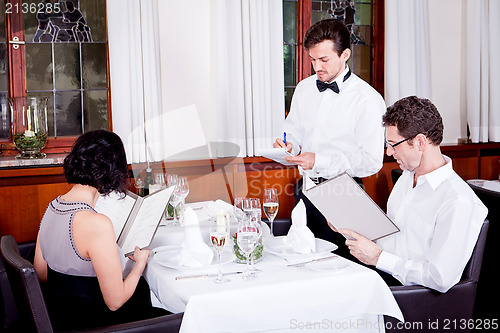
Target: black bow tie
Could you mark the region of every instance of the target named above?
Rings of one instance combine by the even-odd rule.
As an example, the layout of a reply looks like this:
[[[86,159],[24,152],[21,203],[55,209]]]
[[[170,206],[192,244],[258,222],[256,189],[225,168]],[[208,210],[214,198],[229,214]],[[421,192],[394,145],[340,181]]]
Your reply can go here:
[[[338,94],[339,92],[339,88],[336,82],[330,83],[328,83],[318,80],[317,79],[316,83],[318,90],[321,92],[325,91],[326,89],[330,89],[336,93]]]
[[[326,89],[330,89],[336,93],[338,94],[339,92],[339,88],[337,83],[336,82],[328,83],[318,80],[317,79],[316,83],[318,90],[321,92],[325,91]],[[349,70],[346,74],[343,79],[343,83],[344,82],[349,78],[351,74],[351,70],[349,68]]]

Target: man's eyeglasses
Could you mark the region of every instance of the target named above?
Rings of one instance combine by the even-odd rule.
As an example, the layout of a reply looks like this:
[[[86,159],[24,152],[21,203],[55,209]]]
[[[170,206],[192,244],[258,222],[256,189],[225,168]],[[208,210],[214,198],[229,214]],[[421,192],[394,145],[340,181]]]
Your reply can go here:
[[[390,146],[394,151],[396,147],[397,146],[409,140],[415,138],[413,137],[409,137],[407,138],[402,140],[394,144],[389,143],[386,138],[385,142],[388,148]]]

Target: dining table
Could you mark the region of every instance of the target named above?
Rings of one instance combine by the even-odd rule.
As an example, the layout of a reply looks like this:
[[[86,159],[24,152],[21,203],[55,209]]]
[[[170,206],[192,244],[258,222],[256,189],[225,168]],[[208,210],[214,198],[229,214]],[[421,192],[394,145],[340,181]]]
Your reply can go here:
[[[219,285],[213,282],[219,268],[216,254],[212,263],[199,267],[186,267],[169,264],[161,259],[162,249],[167,247],[174,250],[181,247],[186,232],[192,232],[184,226],[166,221],[159,226],[150,247],[151,253],[144,275],[150,287],[153,305],[175,313],[184,313],[180,331],[184,333],[197,332],[295,332],[299,331],[372,332],[385,332],[383,316],[391,316],[404,323],[403,315],[388,286],[375,271],[335,254],[335,245],[322,240],[316,240],[321,245],[315,253],[305,254],[272,251],[269,245],[286,240],[286,236],[274,237],[264,232],[264,249],[262,259],[253,265],[255,279],[242,279],[248,267],[246,263],[235,260],[232,243],[228,243],[221,256],[221,270],[229,282]],[[207,202],[191,204],[200,217],[199,230],[204,241],[209,245],[209,225],[214,222],[214,216],[207,213]],[[233,218],[230,230],[235,230],[237,223]]]

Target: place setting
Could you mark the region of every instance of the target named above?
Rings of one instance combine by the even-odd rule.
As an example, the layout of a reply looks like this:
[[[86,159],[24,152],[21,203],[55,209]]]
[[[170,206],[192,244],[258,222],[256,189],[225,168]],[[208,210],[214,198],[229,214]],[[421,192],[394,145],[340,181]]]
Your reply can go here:
[[[306,209],[302,199],[293,209],[291,215],[292,224],[287,235],[274,237],[271,232],[265,239],[264,244],[265,252],[283,258],[287,267],[291,267],[298,268],[305,267],[315,271],[331,271],[344,269],[349,266],[348,262],[342,258],[332,253],[338,246],[325,240],[313,237],[315,236],[307,226]]]

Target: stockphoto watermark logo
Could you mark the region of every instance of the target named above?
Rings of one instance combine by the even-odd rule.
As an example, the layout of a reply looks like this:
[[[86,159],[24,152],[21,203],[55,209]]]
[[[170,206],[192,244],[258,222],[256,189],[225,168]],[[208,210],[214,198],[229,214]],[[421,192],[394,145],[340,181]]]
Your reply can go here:
[[[397,329],[402,330],[415,331],[422,330],[425,325],[421,322],[399,322],[395,323],[389,322],[384,322],[383,317],[379,316],[373,316],[373,318],[352,318],[332,320],[333,319],[324,319],[317,321],[301,321],[297,319],[291,319],[289,327],[291,330],[314,332],[327,331],[360,331],[362,332],[368,330]]]

